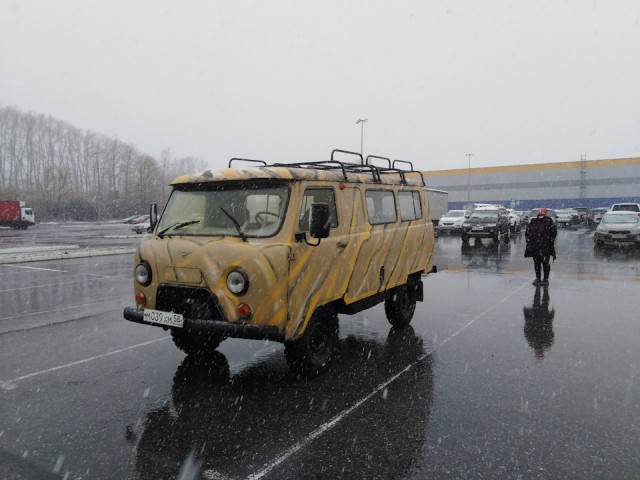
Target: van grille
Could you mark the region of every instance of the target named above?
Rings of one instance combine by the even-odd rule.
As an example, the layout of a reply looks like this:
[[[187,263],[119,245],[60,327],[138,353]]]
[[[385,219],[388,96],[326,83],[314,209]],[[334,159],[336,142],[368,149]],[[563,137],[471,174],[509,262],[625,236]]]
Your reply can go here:
[[[158,286],[156,301],[157,309],[163,311],[169,311],[181,314],[188,318],[198,319],[221,320],[225,320],[218,306],[216,296],[207,289],[167,285],[162,285]]]

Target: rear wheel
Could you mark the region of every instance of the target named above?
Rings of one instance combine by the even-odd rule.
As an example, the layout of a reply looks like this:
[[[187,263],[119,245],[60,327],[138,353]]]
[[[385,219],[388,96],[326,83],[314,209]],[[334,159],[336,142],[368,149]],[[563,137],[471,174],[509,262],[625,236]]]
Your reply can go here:
[[[390,324],[397,327],[403,327],[409,325],[415,312],[416,304],[416,285],[410,280],[407,284],[396,288],[392,291],[391,296],[385,300],[385,313]]]
[[[338,344],[339,323],[337,314],[331,310],[322,308],[316,310],[313,314],[302,337],[292,341],[285,342],[285,356],[290,369],[298,376],[309,378],[316,376],[328,369],[332,358]]]
[[[216,349],[225,338],[221,335],[209,333],[184,331],[176,329],[172,329],[171,332],[172,339],[175,345],[181,350],[189,355],[194,355],[205,354]]]

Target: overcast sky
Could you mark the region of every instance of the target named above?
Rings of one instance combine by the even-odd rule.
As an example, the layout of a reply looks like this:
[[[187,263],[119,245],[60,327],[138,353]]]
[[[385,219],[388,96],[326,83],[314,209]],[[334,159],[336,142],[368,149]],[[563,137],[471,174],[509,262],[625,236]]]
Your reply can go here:
[[[467,153],[473,153],[472,167],[578,160],[583,153],[589,159],[640,157],[640,0],[502,1],[498,0],[414,1],[273,1],[0,0],[0,105],[53,116],[78,127],[118,138],[156,157],[168,147],[173,157],[193,156],[205,159],[212,168],[224,166],[234,156],[287,162],[325,160],[334,148],[360,151],[360,118],[369,119],[364,128],[364,153],[413,161],[416,168],[430,170],[468,167]]]

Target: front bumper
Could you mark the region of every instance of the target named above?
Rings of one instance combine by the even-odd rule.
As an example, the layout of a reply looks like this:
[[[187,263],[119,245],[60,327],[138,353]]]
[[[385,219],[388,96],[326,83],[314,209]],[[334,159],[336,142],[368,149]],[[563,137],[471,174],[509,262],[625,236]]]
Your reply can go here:
[[[499,227],[491,227],[481,230],[474,230],[471,228],[462,229],[462,235],[466,236],[470,238],[493,238],[498,235]]]
[[[439,224],[437,228],[440,232],[452,232],[456,233],[461,232],[462,228],[461,226],[451,225],[447,225]]]
[[[625,246],[634,247],[632,246],[640,247],[640,236],[632,234],[618,234],[618,236],[614,238],[614,234],[609,234],[595,233],[593,239],[596,244],[602,244],[610,246]]]
[[[197,319],[185,317],[182,330],[193,332],[212,333],[220,334],[226,337],[237,338],[261,340],[269,340],[283,342],[284,337],[275,326],[266,326],[246,324],[232,323],[226,321],[216,320]],[[148,322],[143,319],[143,311],[132,307],[125,307],[123,314],[125,319],[132,322],[164,328],[169,328],[164,325]]]

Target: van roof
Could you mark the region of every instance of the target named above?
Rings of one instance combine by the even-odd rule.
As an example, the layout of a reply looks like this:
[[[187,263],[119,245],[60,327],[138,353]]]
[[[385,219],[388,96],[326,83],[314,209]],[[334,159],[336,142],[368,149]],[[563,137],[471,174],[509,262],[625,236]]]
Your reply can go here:
[[[208,170],[202,173],[179,176],[170,185],[231,181],[271,179],[288,180],[317,180],[353,183],[367,183],[400,185],[426,186],[422,172],[414,170],[411,162],[396,160],[392,163],[389,158],[369,155],[365,162],[359,154],[340,150],[333,150],[330,161],[306,162],[287,164],[278,163],[270,165],[263,161],[257,160],[233,158],[229,162],[228,168],[216,170]],[[335,152],[356,155],[362,159],[361,163],[352,163],[335,160],[334,156]],[[375,159],[382,160],[388,162],[388,166],[378,166],[371,163]],[[233,163],[248,162],[253,165],[245,165],[241,168],[232,168]],[[408,165],[411,169],[402,169],[400,165]]]

